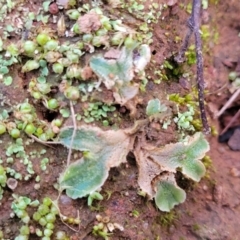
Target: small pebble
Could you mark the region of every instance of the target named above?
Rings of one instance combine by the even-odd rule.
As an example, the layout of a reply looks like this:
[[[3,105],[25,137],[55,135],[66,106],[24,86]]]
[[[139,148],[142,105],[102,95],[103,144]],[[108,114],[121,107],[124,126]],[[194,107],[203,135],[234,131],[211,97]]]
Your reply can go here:
[[[59,200],[60,204],[65,205],[72,205],[73,201],[71,198],[66,195],[61,195],[60,199]]]
[[[235,169],[234,167],[230,169],[230,175],[234,177],[240,177],[240,172],[236,167]]]
[[[230,138],[228,142],[228,146],[232,149],[230,150],[236,151],[240,151],[240,129],[236,129],[233,134]]]
[[[150,124],[151,127],[157,130],[160,130],[161,129],[161,125],[159,123],[153,122]]]
[[[124,227],[118,223],[113,223],[114,227],[119,230],[122,231],[124,231]]]
[[[74,153],[73,158],[76,159],[79,157],[78,154],[79,153]]]
[[[205,191],[209,190],[207,189],[209,188],[205,185],[201,188]]]
[[[129,192],[125,192],[124,194],[125,196],[129,196]]]
[[[49,12],[53,15],[54,15],[58,14],[59,10],[58,5],[54,2],[50,4],[49,7]]]
[[[35,234],[35,230],[34,226],[30,225],[29,228],[31,234]]]
[[[96,216],[97,221],[101,222],[102,220],[102,216],[98,214]]]
[[[39,183],[38,183],[34,185],[34,189],[37,190],[41,189],[39,188],[41,187]]]
[[[109,232],[113,232],[113,231],[115,228],[113,224],[114,223],[107,223],[107,227],[109,231]]]
[[[173,6],[179,1],[177,0],[168,0],[167,3],[168,6]]]
[[[179,85],[180,83],[181,87],[187,90],[189,90],[191,86],[190,87],[190,82],[185,78],[181,77],[179,80]]]
[[[227,150],[223,147],[221,145],[218,149],[218,152],[221,153],[225,153],[226,151]]]
[[[16,179],[12,178],[8,178],[7,183],[7,185],[10,189],[14,190],[17,186],[18,185],[18,181]]]
[[[206,200],[212,201],[212,196],[210,195],[206,195]]]
[[[217,204],[221,204],[223,199],[223,187],[221,186],[215,185],[214,189],[213,190],[213,199]]]

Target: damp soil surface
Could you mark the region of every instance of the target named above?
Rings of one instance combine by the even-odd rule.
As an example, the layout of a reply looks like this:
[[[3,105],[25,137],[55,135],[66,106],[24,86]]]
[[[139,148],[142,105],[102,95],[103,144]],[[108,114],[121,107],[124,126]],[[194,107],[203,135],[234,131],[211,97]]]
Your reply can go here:
[[[109,218],[111,223],[116,223],[123,227],[123,231],[117,229],[110,235],[108,239],[148,240],[240,240],[239,230],[240,226],[240,158],[239,151],[233,151],[226,142],[219,143],[218,136],[228,124],[240,108],[240,101],[237,97],[226,111],[218,119],[215,114],[222,108],[232,95],[229,89],[231,84],[228,77],[229,73],[240,66],[240,4],[238,0],[225,1],[221,0],[209,4],[208,8],[202,11],[202,22],[207,28],[211,37],[203,41],[204,67],[204,75],[206,87],[206,107],[210,125],[214,127],[219,133],[207,136],[211,148],[207,155],[212,159],[207,164],[207,174],[198,184],[184,178],[181,174],[177,175],[178,184],[187,192],[187,198],[185,202],[177,206],[169,213],[165,213],[158,210],[154,203],[141,196],[137,181],[138,175],[137,165],[134,155],[130,152],[127,158],[127,162],[119,167],[111,169],[109,176],[101,191],[103,201],[94,201],[90,208],[87,204],[87,198],[72,200],[63,192],[59,197],[55,184],[66,163],[68,153],[67,149],[59,145],[47,146],[37,142],[30,142],[26,149],[26,153],[46,151],[43,155],[32,154],[35,156],[31,160],[36,175],[25,181],[19,181],[17,187],[13,190],[5,188],[0,207],[0,229],[3,233],[5,239],[14,239],[19,233],[22,222],[16,217],[11,217],[12,193],[40,200],[47,196],[53,199],[57,199],[62,214],[74,218],[80,217],[80,225],[69,224],[70,228],[58,217],[55,224],[55,231],[64,231],[70,239],[81,240],[103,239],[92,234],[93,226],[97,224],[96,214]],[[170,79],[159,84],[153,82],[155,78],[154,69],[160,67],[167,58],[170,62],[173,55],[177,53],[181,46],[181,41],[176,41],[176,35],[183,39],[187,31],[187,20],[189,15],[181,5],[187,5],[189,1],[177,1],[175,5],[164,10],[158,22],[154,24],[151,48],[152,54],[152,60],[146,71],[149,76],[145,91],[141,93],[141,101],[135,103],[137,110],[134,118],[130,117],[130,109],[126,107],[117,106],[118,114],[123,120],[119,126],[123,128],[132,126],[135,120],[140,119],[145,115],[145,108],[149,100],[155,98],[164,99],[164,96],[175,93],[182,95],[186,94],[193,89],[196,84],[195,65],[191,66],[192,76],[191,81],[186,81],[168,73]],[[14,82],[10,87],[0,83],[1,97],[3,101],[16,105],[28,98],[32,101],[30,96],[26,89],[30,80],[34,75],[23,76],[18,68],[12,69]],[[153,123],[144,129],[148,141],[160,146],[177,141],[177,127],[173,122],[166,130],[162,130],[158,123]],[[47,111],[41,103],[36,106],[38,118],[49,121],[57,117],[56,113]],[[1,136],[0,156],[5,156],[6,149],[11,141],[11,137],[6,134]],[[36,228],[43,228],[34,222],[30,222],[32,232],[28,239],[42,239],[35,234]],[[12,164],[12,168],[19,172],[27,171],[22,164],[16,160]],[[40,160],[44,157],[51,159],[45,172],[41,170]],[[229,128],[240,126],[239,116]],[[41,182],[36,186],[35,178],[39,174]],[[79,158],[78,153],[73,153],[75,159]],[[29,208],[29,215],[33,214],[33,209]],[[28,136],[23,136],[24,141],[28,140]],[[108,91],[103,96],[108,97]]]

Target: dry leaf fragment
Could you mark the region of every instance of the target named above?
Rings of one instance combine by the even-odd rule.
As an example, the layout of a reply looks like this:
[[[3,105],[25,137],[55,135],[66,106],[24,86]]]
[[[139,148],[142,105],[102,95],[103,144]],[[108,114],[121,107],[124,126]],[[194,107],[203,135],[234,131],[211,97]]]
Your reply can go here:
[[[100,18],[98,14],[95,12],[90,12],[84,15],[79,17],[77,22],[79,26],[80,31],[83,33],[91,33],[91,31],[97,31],[101,26]]]

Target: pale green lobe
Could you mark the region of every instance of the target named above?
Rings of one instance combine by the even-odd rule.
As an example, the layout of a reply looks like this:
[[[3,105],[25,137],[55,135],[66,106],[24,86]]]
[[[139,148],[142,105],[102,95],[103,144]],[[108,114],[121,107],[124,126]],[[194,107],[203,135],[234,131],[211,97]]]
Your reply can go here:
[[[129,100],[133,98],[138,94],[139,86],[139,85],[135,83],[135,84],[124,85],[119,88],[118,91],[114,92],[113,91],[113,95],[116,101],[117,102],[122,105],[123,105]]]
[[[104,131],[96,127],[91,127],[83,126],[75,130],[77,131],[72,141],[73,128],[64,128],[59,135],[59,140],[65,147],[71,147],[71,140],[72,142],[72,148],[78,150],[83,151],[83,157],[79,160],[69,165],[59,179],[60,187],[62,190],[66,190],[68,196],[74,199],[83,197],[96,191],[103,185],[107,178],[111,167],[115,167],[126,161],[126,157],[131,147],[130,138],[122,130],[114,131],[112,130]]]
[[[166,170],[171,172],[175,172],[177,168],[181,168],[183,174],[195,181],[200,181],[201,177],[203,177],[206,171],[204,166],[199,160],[203,158],[206,152],[209,151],[209,145],[207,141],[202,133],[197,133],[189,139],[187,143],[180,143],[182,142],[166,145],[163,149],[157,148],[148,151],[152,158],[162,166]]]
[[[192,179],[198,183],[205,174],[206,170],[204,164],[200,161],[186,161],[183,165],[182,169],[182,173]]]
[[[28,72],[39,68],[40,66],[39,62],[38,62],[35,60],[28,60],[22,68],[22,72]]]
[[[105,165],[101,160],[83,158],[70,165],[60,178],[60,185],[62,189],[66,189],[67,195],[74,199],[83,197],[95,191],[101,187],[107,179],[108,175],[108,171]]]
[[[168,176],[170,177],[164,177],[159,181],[156,184],[156,189],[155,202],[158,207],[161,211],[169,212],[174,206],[184,202],[186,198],[186,194],[184,190],[183,190],[177,186],[173,175]]]
[[[90,66],[93,71],[99,78],[100,82],[103,82],[107,89],[112,89],[115,100],[119,104],[123,105],[129,100],[136,96],[138,92],[139,88],[139,84],[132,82],[134,75],[133,51],[137,46],[139,44],[134,44],[131,48],[123,47],[119,58],[115,60],[110,60],[104,59],[104,57],[100,55],[99,56],[95,56],[90,59]]]
[[[99,134],[99,132],[97,136],[95,129],[94,131],[94,128],[83,128],[77,129],[73,143],[71,144],[73,132],[73,128],[65,128],[64,130],[63,128],[59,135],[59,139],[60,143],[69,148],[71,145],[72,149],[73,149],[81,151],[90,151],[97,152],[101,150],[104,146],[105,144],[104,140]]]
[[[116,60],[107,60],[105,59],[101,56],[95,56],[90,59],[90,66],[97,76],[101,79],[103,79],[104,84],[105,84],[108,89],[112,88],[113,85],[115,85],[115,81],[118,80],[125,82],[128,82],[132,80],[133,76],[133,72],[132,68],[133,62],[132,55],[132,50],[128,50],[128,49],[124,47],[121,52],[121,53],[120,57]],[[111,85],[110,83],[112,83],[112,87]]]
[[[202,133],[199,132],[195,134],[191,140],[190,138],[189,145],[186,152],[188,157],[194,159],[198,158],[199,159],[203,157],[208,150],[209,152],[209,144]]]
[[[146,113],[148,116],[159,113],[160,109],[160,100],[158,99],[153,99],[149,101],[146,109]]]

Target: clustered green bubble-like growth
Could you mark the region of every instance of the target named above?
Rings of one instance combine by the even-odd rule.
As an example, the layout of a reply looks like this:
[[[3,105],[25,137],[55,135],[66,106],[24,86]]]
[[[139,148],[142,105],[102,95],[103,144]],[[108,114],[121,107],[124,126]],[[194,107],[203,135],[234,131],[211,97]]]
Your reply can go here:
[[[148,119],[151,121],[157,121],[161,123],[162,123],[162,129],[167,129],[168,125],[170,125],[171,124],[172,112],[165,104],[162,104],[160,100],[156,98],[157,99],[152,99],[149,101],[148,102],[146,109],[146,114],[148,115]]]
[[[30,198],[23,196],[19,196],[15,194],[13,194],[14,200],[12,203],[11,207],[13,211],[13,215],[14,217],[14,213],[18,218],[22,219],[21,220],[24,224],[20,229],[20,234],[14,239],[17,240],[25,240],[29,239],[30,229],[29,225],[30,221],[30,217],[27,211],[27,207],[30,206],[35,207],[39,205],[39,201],[37,200],[33,201],[32,202]]]
[[[0,166],[0,200],[2,199],[3,195],[3,189],[6,185],[7,179],[6,172],[5,168],[1,165]]]
[[[185,130],[194,131],[195,129],[192,124],[193,119],[194,121],[193,117],[195,113],[194,109],[191,105],[187,104],[188,110],[182,113],[180,112],[179,111],[177,117],[174,118],[174,121],[177,125],[179,130]]]
[[[34,212],[33,216],[33,220],[34,220],[40,224],[43,229],[44,230],[40,230],[38,227],[36,232],[37,236],[42,237],[47,240],[50,239],[53,233],[53,231],[55,227],[56,215],[58,215],[58,210],[52,202],[52,201],[49,197],[45,197],[42,201],[42,202],[38,207],[37,211]]]
[[[88,108],[84,110],[83,120],[87,123],[93,122],[97,120],[97,121],[102,120],[103,124],[104,125],[108,125],[109,123],[107,119],[109,111],[110,112],[114,112],[116,109],[116,107],[106,104],[105,104],[101,102],[97,102],[93,103],[90,103],[88,104]]]
[[[43,199],[41,205],[38,200],[33,201],[29,198],[25,196],[20,196],[13,194],[14,200],[11,206],[13,212],[24,224],[20,229],[20,234],[14,240],[25,240],[29,239],[30,229],[29,225],[31,218],[38,223],[41,227],[35,229],[35,232],[38,237],[42,237],[42,239],[47,240],[51,240],[52,236],[55,225],[56,217],[59,213],[57,209],[50,198],[46,197]],[[32,218],[29,214],[27,210],[28,207],[34,207],[34,208],[38,207],[36,211],[34,212]],[[67,236],[63,234],[62,238],[60,236],[56,238],[59,239],[68,240]]]
[[[240,77],[238,73],[233,71],[229,73],[229,80],[231,81],[231,85],[230,89],[229,89],[231,93],[233,93],[240,88]]]
[[[53,138],[59,131],[59,127],[61,126],[61,122],[63,122],[59,119],[56,119],[52,121],[51,125],[46,121],[39,119],[36,113],[34,106],[27,101],[20,103],[14,107],[14,113],[15,121],[16,122],[11,125],[17,126],[8,130],[10,135],[14,138],[19,138],[21,131],[22,131],[29,135],[34,135],[43,141],[46,141]],[[58,102],[54,99],[50,99],[44,104],[48,105],[48,108],[53,110],[58,106]],[[42,83],[36,83],[37,88],[42,90],[40,91],[49,91],[49,87],[48,84]],[[56,122],[57,120],[59,120],[57,125]],[[34,85],[35,87],[35,82]]]
[[[205,173],[205,168],[203,164],[200,160],[210,148],[202,133],[197,133],[183,142],[179,142],[174,144],[169,144],[161,148],[136,142],[133,150],[133,145],[135,137],[127,134],[128,131],[120,130],[114,131],[112,130],[104,131],[96,127],[90,127],[82,126],[76,130],[76,133],[72,141],[73,128],[69,127],[62,130],[59,136],[59,142],[65,146],[83,152],[83,157],[79,160],[70,164],[62,174],[59,180],[61,190],[66,190],[67,195],[74,199],[83,197],[92,194],[102,186],[108,177],[108,173],[111,167],[115,167],[126,161],[126,156],[131,149],[135,155],[139,170],[138,182],[141,189],[148,195],[150,199],[155,198],[156,204],[161,211],[169,211],[177,204],[184,202],[186,195],[183,189],[178,187],[174,176],[177,171],[181,171],[186,177],[198,182]]]

